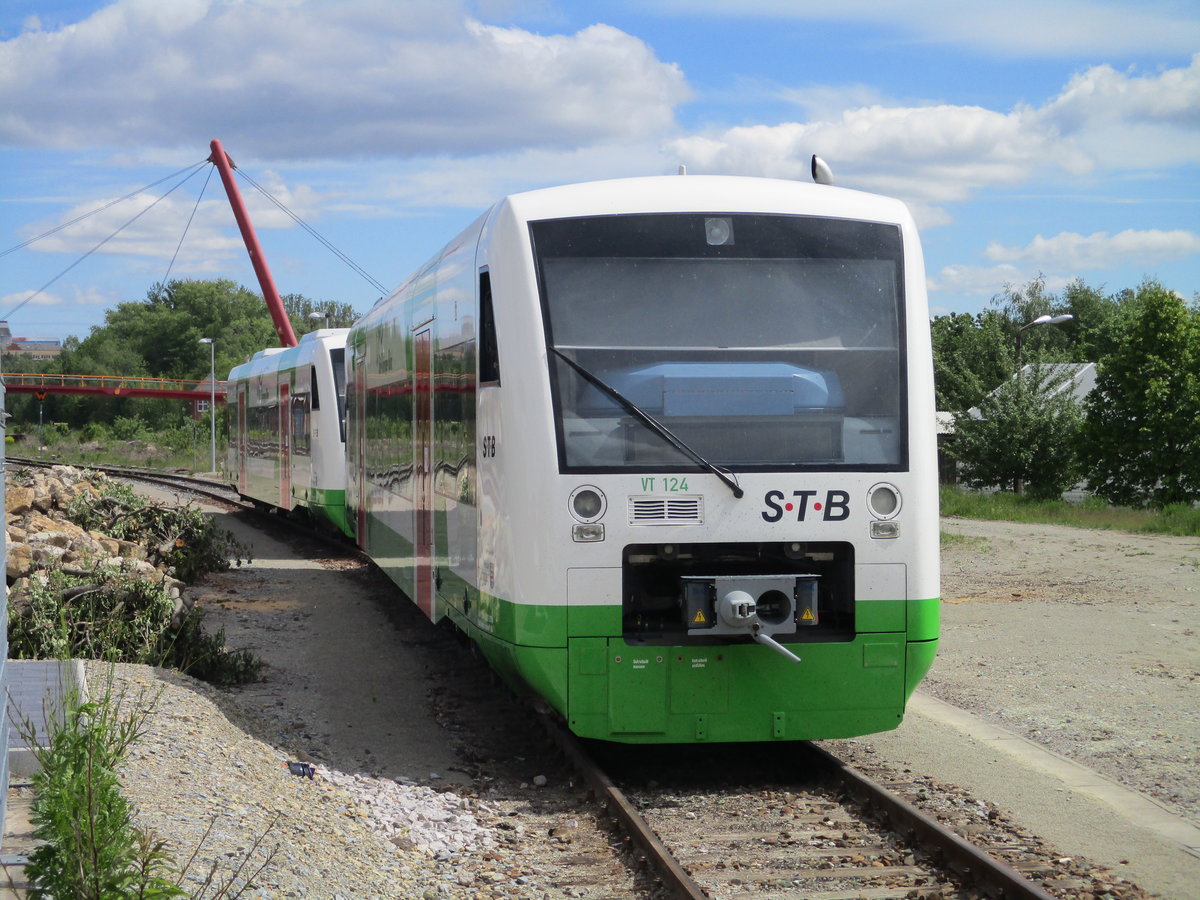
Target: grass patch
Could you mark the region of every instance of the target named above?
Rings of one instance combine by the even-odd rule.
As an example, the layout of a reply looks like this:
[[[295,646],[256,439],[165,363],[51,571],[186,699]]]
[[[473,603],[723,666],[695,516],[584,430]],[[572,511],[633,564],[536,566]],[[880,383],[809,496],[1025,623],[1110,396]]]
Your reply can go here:
[[[1200,509],[1184,504],[1173,504],[1161,510],[1114,507],[1096,498],[1089,498],[1080,503],[1071,503],[1061,500],[1035,500],[1009,493],[982,493],[942,485],[940,492],[940,510],[942,515],[989,520],[1009,521],[1034,524],[1055,524],[1095,529],[1165,534],[1180,536],[1200,536]]]
[[[941,540],[940,544],[942,549],[958,548],[974,550],[982,550],[988,546],[989,540],[983,537],[959,534],[942,530],[940,534]]]

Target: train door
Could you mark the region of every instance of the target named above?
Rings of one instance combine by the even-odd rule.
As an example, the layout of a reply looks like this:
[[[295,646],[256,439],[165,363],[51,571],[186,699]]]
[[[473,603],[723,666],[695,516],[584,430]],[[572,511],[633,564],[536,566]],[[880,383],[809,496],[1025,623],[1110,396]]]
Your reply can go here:
[[[289,386],[286,381],[279,384],[279,398],[278,411],[279,417],[280,503],[281,509],[288,510],[292,509],[291,496],[291,424]]]
[[[417,595],[414,602],[432,619],[433,601],[433,515],[432,490],[433,482],[432,459],[432,414],[431,333],[429,328],[415,334],[414,396],[415,456],[416,470],[414,508],[415,542],[414,552],[416,571],[415,587]]]
[[[356,515],[355,538],[358,546],[364,550],[368,550],[367,533],[367,420],[367,377],[366,358],[360,344],[355,350],[352,362],[355,371],[354,384],[354,440],[353,457],[355,462],[353,474],[356,503]]]
[[[238,487],[239,493],[244,495],[247,490],[248,409],[247,411],[249,395],[248,382],[240,382],[237,387],[237,441],[236,448],[238,472]]]

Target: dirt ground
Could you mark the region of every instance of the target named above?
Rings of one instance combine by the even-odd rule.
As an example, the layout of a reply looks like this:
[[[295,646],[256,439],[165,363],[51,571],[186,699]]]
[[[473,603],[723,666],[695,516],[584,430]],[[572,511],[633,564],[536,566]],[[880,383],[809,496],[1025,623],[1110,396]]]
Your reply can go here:
[[[1155,798],[1197,823],[1200,816],[1200,539],[957,519],[944,519],[942,564],[943,628],[939,656],[923,687],[927,693],[976,713]]]

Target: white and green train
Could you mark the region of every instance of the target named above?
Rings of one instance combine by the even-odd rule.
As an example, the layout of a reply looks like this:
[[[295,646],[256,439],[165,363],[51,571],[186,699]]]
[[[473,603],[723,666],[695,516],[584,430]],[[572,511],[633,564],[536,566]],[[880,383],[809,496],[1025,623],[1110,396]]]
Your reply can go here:
[[[507,680],[544,698],[580,736],[626,742],[766,741],[842,737],[894,728],[937,651],[939,598],[937,492],[932,371],[923,261],[914,222],[902,202],[830,186],[751,178],[678,176],[579,184],[513,195],[496,204],[351,328],[346,338],[345,527],[432,621],[448,620],[468,635]],[[327,476],[299,483],[294,443],[272,430],[304,419],[292,410],[316,368],[285,350],[236,369],[238,467],[247,495],[288,506],[313,503]],[[333,426],[313,427],[309,447],[315,474],[320,441],[335,447]],[[288,468],[270,461],[286,447],[293,453]]]
[[[347,533],[345,514],[345,376],[344,351],[347,329],[323,329],[304,335],[296,347],[260,350],[250,361],[231,370],[227,385],[230,433],[226,471],[234,474],[239,494],[261,504],[311,516],[316,521]]]

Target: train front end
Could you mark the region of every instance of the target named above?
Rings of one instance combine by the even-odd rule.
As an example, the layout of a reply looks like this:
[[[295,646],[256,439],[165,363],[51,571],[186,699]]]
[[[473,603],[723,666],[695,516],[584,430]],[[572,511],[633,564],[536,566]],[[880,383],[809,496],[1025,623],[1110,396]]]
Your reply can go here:
[[[928,317],[920,245],[910,216],[897,201],[825,186],[690,176],[520,194],[499,209],[481,258],[489,267],[500,371],[492,392],[480,387],[480,586],[471,626],[494,662],[545,696],[580,736],[626,742],[793,740],[844,737],[894,728],[936,653],[939,603],[936,459]]]

